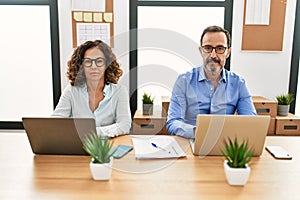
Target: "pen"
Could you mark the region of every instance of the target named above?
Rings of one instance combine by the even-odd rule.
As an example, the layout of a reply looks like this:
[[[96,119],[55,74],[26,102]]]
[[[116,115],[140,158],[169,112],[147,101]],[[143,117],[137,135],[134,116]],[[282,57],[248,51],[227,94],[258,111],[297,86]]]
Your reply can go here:
[[[163,147],[158,146],[154,143],[151,143],[153,147],[163,150],[169,153],[170,154],[172,152],[165,150],[167,149],[161,148]]]

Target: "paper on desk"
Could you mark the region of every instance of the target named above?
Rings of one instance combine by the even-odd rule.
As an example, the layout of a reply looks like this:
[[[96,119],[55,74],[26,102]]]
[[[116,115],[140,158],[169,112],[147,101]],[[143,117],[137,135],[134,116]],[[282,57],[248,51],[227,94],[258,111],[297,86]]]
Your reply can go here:
[[[133,136],[132,139],[133,144],[135,152],[135,157],[138,159],[146,159],[165,158],[172,158],[185,157],[186,155],[177,142],[172,136],[151,136],[141,135],[139,136]],[[155,148],[152,144],[153,143],[159,147],[160,148]]]

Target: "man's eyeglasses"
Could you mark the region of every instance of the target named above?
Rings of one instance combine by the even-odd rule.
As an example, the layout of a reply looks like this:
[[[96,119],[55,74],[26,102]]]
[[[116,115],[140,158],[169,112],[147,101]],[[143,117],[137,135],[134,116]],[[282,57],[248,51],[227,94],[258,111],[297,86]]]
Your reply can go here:
[[[212,53],[213,49],[215,49],[215,52],[218,54],[223,54],[226,50],[228,47],[221,46],[213,47],[209,45],[206,45],[201,47],[205,53]]]
[[[103,67],[105,64],[105,59],[100,57],[95,59],[86,58],[82,59],[82,62],[83,66],[88,68],[92,66],[93,62],[95,62],[95,65],[98,67]]]

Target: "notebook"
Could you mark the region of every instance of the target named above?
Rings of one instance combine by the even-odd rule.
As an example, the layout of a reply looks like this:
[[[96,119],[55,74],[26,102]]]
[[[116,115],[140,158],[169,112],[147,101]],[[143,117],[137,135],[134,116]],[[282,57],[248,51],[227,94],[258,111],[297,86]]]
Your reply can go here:
[[[91,118],[28,118],[22,118],[24,128],[29,140],[33,153],[37,154],[76,155],[85,155],[87,154],[83,148],[83,142],[87,134],[88,134],[92,131],[96,132],[95,120]]]
[[[190,140],[192,151],[194,155],[204,156],[209,155],[222,155],[221,150],[223,150],[225,145],[224,141],[229,139],[230,137],[233,141],[236,136],[240,143],[244,140],[248,140],[249,147],[254,149],[253,156],[260,156],[263,150],[265,140],[268,130],[270,120],[270,116],[265,116],[261,115],[257,116],[235,115],[197,115],[195,134],[195,139]]]
[[[135,153],[135,157],[138,159],[151,159],[170,158],[175,158],[184,157],[186,156],[184,152],[173,136],[164,136],[160,135],[158,136],[142,135],[138,135],[136,136],[132,136],[132,142],[134,147]]]

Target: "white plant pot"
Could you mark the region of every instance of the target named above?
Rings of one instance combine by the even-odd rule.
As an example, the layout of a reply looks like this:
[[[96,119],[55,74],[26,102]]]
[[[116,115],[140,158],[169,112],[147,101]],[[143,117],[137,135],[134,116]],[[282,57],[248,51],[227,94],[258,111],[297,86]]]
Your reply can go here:
[[[111,176],[113,162],[113,158],[111,158],[109,163],[106,163],[102,164],[90,162],[90,168],[92,176],[94,180],[109,180]]]
[[[226,176],[227,182],[231,185],[238,186],[242,186],[246,184],[248,180],[250,173],[251,170],[249,166],[247,165],[246,164],[246,168],[232,168],[226,163],[229,161],[225,160],[224,163],[224,169]]]

